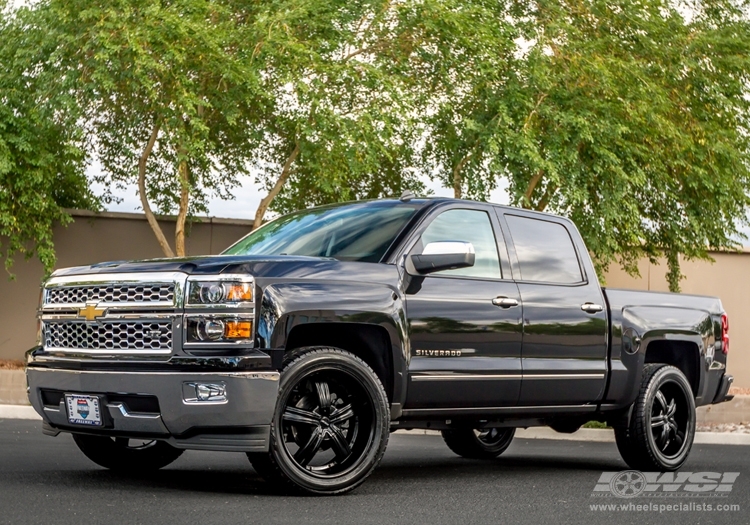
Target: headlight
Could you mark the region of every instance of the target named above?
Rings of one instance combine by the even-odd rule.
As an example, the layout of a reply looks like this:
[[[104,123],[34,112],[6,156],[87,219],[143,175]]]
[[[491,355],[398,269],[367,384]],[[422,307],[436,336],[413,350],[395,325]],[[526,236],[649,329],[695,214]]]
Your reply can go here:
[[[215,342],[246,342],[252,340],[252,320],[246,318],[227,316],[191,316],[187,318],[187,342],[192,343]]]
[[[199,305],[227,305],[232,306],[244,303],[251,303],[253,299],[253,282],[234,280],[215,280],[197,281],[189,281],[188,298],[188,305],[194,306]]]

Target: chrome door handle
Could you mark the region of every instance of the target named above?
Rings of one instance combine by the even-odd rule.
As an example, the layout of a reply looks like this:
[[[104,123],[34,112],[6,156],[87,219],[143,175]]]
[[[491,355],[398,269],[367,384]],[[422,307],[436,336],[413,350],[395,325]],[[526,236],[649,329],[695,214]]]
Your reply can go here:
[[[581,310],[588,313],[595,313],[600,312],[603,310],[603,306],[595,303],[588,302],[581,305]]]
[[[518,300],[502,296],[492,299],[492,304],[499,307],[503,308],[507,308],[514,307],[518,306]]]

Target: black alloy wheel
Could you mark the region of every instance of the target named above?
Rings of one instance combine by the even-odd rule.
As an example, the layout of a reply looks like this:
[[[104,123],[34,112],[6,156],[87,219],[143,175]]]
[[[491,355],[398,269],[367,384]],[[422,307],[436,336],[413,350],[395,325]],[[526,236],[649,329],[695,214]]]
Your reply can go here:
[[[134,473],[157,470],[170,464],[180,457],[184,451],[176,448],[163,441],[135,439],[124,437],[114,437],[73,434],[74,441],[81,451],[93,462],[103,467],[117,471]]]
[[[689,406],[684,393],[675,382],[667,382],[659,387],[655,396],[655,401],[652,405],[650,421],[651,437],[663,456],[670,458],[676,457],[684,447],[690,421]]]
[[[492,459],[503,453],[510,445],[515,433],[515,428],[510,428],[492,427],[494,428],[476,429],[465,428],[445,430],[441,432],[444,440],[450,449],[460,456],[471,459]]]
[[[289,489],[316,494],[334,494],[349,491],[364,481],[381,459],[387,443],[390,421],[387,398],[380,382],[372,370],[356,356],[338,349],[318,349],[312,349],[290,362],[282,373],[282,381],[271,436],[270,452],[266,454],[248,454],[254,468],[269,481],[280,483]]]
[[[615,435],[618,448],[624,460],[632,468],[644,471],[676,471],[687,459],[694,439],[696,420],[695,403],[691,387],[684,375],[680,370],[672,366],[660,364],[649,364],[644,367],[640,391],[633,408],[629,424],[615,427]]]

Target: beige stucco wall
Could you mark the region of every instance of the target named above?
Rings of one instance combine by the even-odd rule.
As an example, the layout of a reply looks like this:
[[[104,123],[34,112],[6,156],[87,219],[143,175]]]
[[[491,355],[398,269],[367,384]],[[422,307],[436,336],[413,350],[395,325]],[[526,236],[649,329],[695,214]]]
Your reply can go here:
[[[53,236],[57,255],[57,268],[89,264],[106,261],[162,257],[162,252],[143,214],[125,213],[110,213],[94,214],[90,212],[72,211],[74,222],[65,227],[58,226],[54,228]],[[7,274],[0,276],[0,359],[22,359],[26,350],[32,347],[35,341],[36,327],[35,315],[43,272],[41,264],[35,259],[26,261],[18,257],[11,270],[16,279],[9,282]],[[192,223],[186,246],[188,255],[214,254],[220,252],[251,230],[252,221],[219,219],[208,219]],[[174,219],[161,220],[162,229],[170,240],[174,234]],[[0,245],[5,246],[5,241],[0,238]]]
[[[720,298],[730,320],[730,346],[728,370],[735,378],[734,386],[746,388],[750,387],[750,323],[748,319],[750,312],[750,250],[740,253],[711,253],[715,263],[704,261],[681,261],[681,270],[685,278],[681,284],[682,292],[688,294],[712,295]],[[612,267],[606,276],[606,286],[616,288],[626,288],[642,290],[669,291],[665,276],[667,269],[665,264],[654,265],[645,260],[639,264],[641,278],[630,277],[618,267]]]

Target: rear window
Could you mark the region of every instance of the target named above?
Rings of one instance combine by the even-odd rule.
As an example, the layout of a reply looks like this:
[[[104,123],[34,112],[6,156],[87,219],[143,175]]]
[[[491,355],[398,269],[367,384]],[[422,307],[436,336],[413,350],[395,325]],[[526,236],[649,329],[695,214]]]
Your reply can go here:
[[[576,252],[571,238],[566,228],[560,224],[542,220],[510,215],[505,215],[507,220],[520,267],[521,280],[567,284],[577,283],[583,281],[583,277]]]

